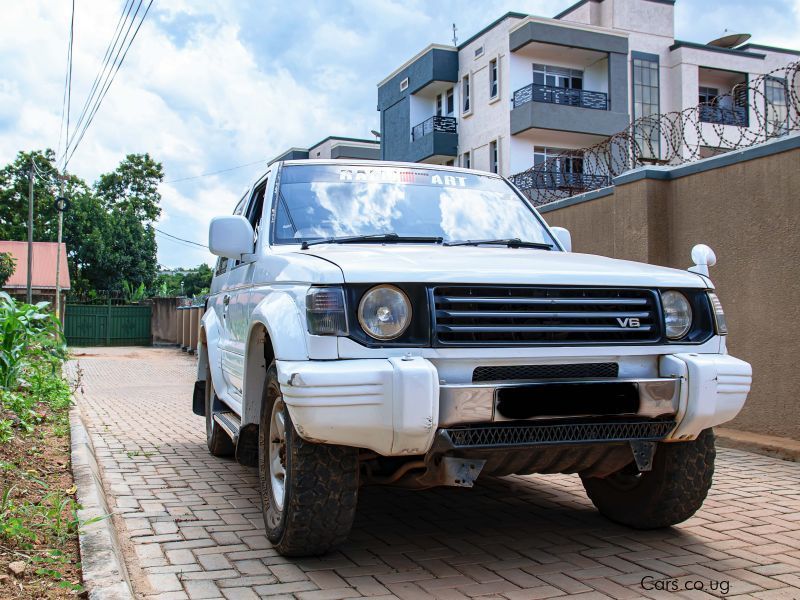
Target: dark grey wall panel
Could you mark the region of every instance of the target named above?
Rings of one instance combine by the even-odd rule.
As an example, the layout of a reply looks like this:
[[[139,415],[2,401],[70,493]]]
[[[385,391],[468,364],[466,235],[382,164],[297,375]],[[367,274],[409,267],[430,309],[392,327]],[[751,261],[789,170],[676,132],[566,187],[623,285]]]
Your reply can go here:
[[[432,132],[413,141],[410,145],[408,158],[402,159],[411,162],[418,162],[435,155],[451,156],[453,157],[457,156],[458,134],[441,132]]]
[[[629,123],[629,117],[627,113],[621,113],[570,106],[535,102],[529,102],[511,110],[511,135],[517,134],[532,128],[559,130],[605,136],[610,136],[625,129]]]
[[[528,22],[522,27],[512,32],[509,37],[510,51],[515,51],[532,42],[539,42],[600,51],[605,52],[615,52],[627,55],[628,51],[628,40],[624,37],[580,29],[537,22]]]
[[[357,146],[339,145],[331,148],[331,159],[352,159],[379,160],[381,157],[381,151],[379,146],[371,148]]]

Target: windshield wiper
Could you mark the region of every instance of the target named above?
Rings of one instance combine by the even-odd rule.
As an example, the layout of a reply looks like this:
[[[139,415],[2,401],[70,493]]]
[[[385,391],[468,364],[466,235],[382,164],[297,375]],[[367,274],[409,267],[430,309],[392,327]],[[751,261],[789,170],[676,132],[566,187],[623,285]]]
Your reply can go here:
[[[443,242],[443,237],[427,236],[401,236],[395,233],[383,233],[377,234],[337,237],[332,237],[302,242],[301,249],[306,249],[313,245],[333,243],[334,244],[363,243],[361,242],[382,242],[397,243],[401,242],[424,243],[434,243],[438,244]]]
[[[503,239],[469,240],[450,242],[445,242],[444,245],[449,246],[466,246],[489,245],[504,245],[511,248],[532,248],[545,249],[549,250],[553,248],[552,244],[541,242],[536,242],[524,241],[518,238],[506,238]]]

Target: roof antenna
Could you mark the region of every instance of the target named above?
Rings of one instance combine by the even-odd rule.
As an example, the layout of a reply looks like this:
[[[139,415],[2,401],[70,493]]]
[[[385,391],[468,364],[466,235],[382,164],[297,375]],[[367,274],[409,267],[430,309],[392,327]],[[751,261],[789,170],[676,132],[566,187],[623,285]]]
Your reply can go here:
[[[456,43],[458,42],[457,33],[457,28],[455,23],[452,24],[453,36],[453,45],[455,46],[459,45]]]

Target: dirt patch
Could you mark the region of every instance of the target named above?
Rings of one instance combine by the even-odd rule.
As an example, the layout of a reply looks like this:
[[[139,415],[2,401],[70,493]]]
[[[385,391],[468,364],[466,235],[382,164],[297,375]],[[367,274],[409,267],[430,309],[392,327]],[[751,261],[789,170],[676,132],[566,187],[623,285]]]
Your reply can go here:
[[[77,525],[75,518],[75,490],[71,471],[69,435],[64,433],[64,428],[48,422],[52,416],[41,404],[38,409],[45,421],[30,434],[19,432],[8,443],[0,445],[0,548],[0,598],[29,600],[83,597]]]

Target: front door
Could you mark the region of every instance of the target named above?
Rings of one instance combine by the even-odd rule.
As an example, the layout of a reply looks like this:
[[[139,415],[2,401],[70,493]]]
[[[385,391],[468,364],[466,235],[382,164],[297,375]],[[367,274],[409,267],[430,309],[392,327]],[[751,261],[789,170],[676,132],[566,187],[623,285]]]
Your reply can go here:
[[[249,298],[253,282],[253,273],[255,269],[256,252],[240,261],[233,261],[229,269],[223,301],[223,316],[225,324],[225,336],[222,349],[222,367],[230,398],[234,403],[241,403],[243,386],[246,346],[250,323]],[[267,181],[266,177],[254,187],[244,214],[253,227],[255,233],[253,243],[254,252],[260,227]]]

